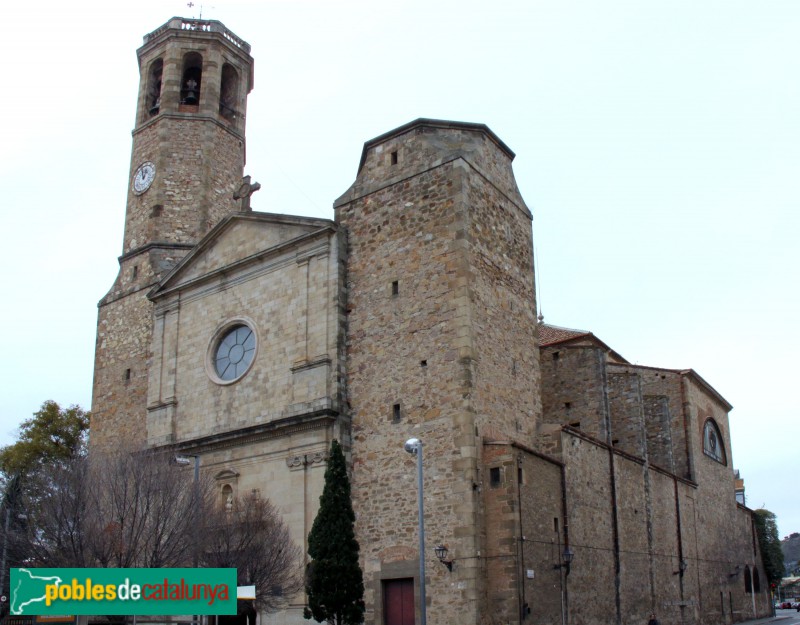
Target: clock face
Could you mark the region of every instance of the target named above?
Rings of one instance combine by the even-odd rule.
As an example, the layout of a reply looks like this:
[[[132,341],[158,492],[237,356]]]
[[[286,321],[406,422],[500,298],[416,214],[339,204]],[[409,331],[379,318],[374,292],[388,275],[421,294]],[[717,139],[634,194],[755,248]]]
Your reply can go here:
[[[134,175],[133,182],[133,189],[136,194],[141,194],[148,190],[154,180],[156,171],[155,165],[149,161],[145,161],[137,169]]]

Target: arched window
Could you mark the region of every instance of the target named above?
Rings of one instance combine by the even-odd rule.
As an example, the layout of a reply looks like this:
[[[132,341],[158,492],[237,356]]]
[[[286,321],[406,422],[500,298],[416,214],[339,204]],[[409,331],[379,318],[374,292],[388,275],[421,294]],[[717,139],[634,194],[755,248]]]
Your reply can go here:
[[[749,566],[745,566],[744,575],[745,591],[748,595],[752,593],[752,588],[751,575]]]
[[[145,104],[148,115],[153,116],[157,115],[160,109],[163,68],[163,59],[157,59],[151,66],[148,76],[146,100]]]
[[[760,578],[759,573],[757,568],[753,568],[752,575],[753,579],[752,581],[753,591],[757,593],[761,592],[760,583]]]
[[[239,82],[238,73],[232,65],[226,63],[223,65],[220,89],[219,112],[225,119],[234,119],[237,114],[236,106],[237,102]]]
[[[713,419],[709,419],[705,422],[703,437],[703,450],[705,454],[718,462],[722,464],[726,464],[726,457],[724,447],[723,440],[718,427]]]
[[[200,97],[202,77],[202,57],[199,53],[191,52],[184,57],[181,85],[181,104],[196,105],[200,102]]]

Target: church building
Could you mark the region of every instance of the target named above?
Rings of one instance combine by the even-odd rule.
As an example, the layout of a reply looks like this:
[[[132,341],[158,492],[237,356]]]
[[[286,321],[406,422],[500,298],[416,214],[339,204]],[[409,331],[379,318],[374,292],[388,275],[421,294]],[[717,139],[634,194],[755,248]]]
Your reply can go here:
[[[736,500],[728,413],[732,406],[696,372],[633,365],[591,333],[547,325],[538,320],[534,284],[532,216],[515,183],[512,150],[484,124],[418,119],[366,142],[353,184],[334,202],[332,220],[254,211],[256,183],[244,177],[247,97],[255,82],[250,46],[217,21],[174,18],[145,37],[137,53],[141,78],[136,113],[123,245],[117,279],[99,304],[91,435],[91,449],[110,449],[122,439],[139,447],[199,456],[201,469],[215,481],[221,503],[252,494],[272,500],[303,552],[319,504],[330,441],[340,440],[349,463],[369,625],[401,625],[431,623],[590,625],[644,623],[653,611],[663,625],[732,623],[769,614],[769,594],[750,510]],[[408,438],[421,440],[424,460],[426,603],[420,600],[416,459],[403,449]],[[260,615],[260,623],[303,624],[304,595],[286,597],[283,612]]]

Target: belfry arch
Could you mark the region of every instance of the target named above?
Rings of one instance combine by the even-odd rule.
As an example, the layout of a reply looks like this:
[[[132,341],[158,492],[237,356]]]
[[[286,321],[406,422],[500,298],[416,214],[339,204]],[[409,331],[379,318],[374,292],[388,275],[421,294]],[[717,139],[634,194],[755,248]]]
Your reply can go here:
[[[203,65],[203,58],[198,52],[189,52],[183,57],[180,99],[181,105],[198,105],[200,101],[202,83]]]

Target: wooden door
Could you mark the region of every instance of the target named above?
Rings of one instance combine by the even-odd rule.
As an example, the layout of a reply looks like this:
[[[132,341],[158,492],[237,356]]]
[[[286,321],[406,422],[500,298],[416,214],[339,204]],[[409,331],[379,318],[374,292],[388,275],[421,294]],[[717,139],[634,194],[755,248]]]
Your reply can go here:
[[[384,625],[415,625],[414,584],[413,578],[387,580],[383,581],[383,601]]]

